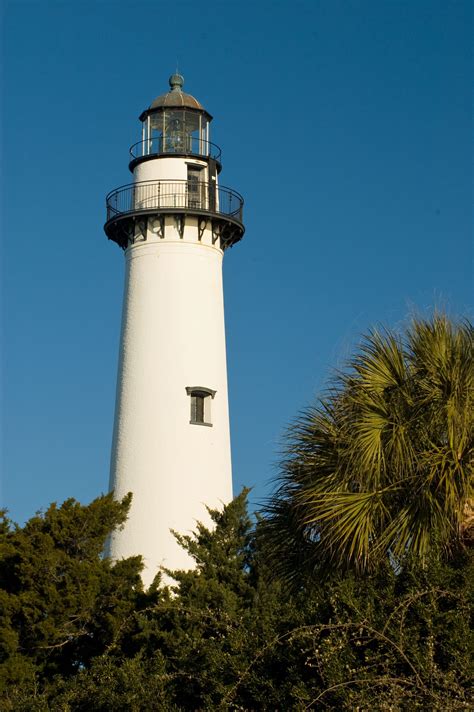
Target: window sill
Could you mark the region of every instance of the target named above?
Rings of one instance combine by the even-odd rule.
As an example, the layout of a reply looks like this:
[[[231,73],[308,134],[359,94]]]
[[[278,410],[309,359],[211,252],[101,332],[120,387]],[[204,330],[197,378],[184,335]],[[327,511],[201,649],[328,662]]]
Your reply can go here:
[[[213,427],[213,425],[212,423],[202,422],[190,420],[190,424],[196,425],[209,427]]]

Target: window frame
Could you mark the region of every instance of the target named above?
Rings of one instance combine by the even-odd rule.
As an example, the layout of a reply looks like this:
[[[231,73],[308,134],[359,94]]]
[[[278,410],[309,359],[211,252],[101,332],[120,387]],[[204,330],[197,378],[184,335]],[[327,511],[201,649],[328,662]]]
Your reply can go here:
[[[190,399],[190,418],[189,423],[195,425],[200,425],[209,427],[213,427],[213,423],[211,421],[211,402],[217,392],[215,390],[200,386],[186,386],[186,392]],[[202,421],[196,419],[197,409],[196,398],[202,398]]]

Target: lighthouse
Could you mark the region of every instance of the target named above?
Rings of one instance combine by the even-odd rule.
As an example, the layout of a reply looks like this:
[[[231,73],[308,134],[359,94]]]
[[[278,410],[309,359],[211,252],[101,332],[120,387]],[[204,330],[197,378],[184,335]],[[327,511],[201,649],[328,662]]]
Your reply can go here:
[[[134,496],[126,525],[111,535],[107,553],[115,560],[141,553],[145,566],[142,580],[149,585],[161,566],[172,569],[189,568],[193,561],[179,546],[170,530],[188,534],[199,521],[210,524],[207,507],[220,508],[232,499],[232,482],[222,272],[223,254],[244,236],[242,212],[243,199],[237,192],[220,184],[221,149],[210,141],[211,116],[197,99],[183,91],[184,78],[176,73],[169,78],[170,91],[156,98],[140,116],[142,139],[131,147],[129,168],[134,182],[111,191],[106,198],[107,220],[104,228],[108,238],[125,251],[125,278],[110,479],[110,489],[118,500],[131,491]]]

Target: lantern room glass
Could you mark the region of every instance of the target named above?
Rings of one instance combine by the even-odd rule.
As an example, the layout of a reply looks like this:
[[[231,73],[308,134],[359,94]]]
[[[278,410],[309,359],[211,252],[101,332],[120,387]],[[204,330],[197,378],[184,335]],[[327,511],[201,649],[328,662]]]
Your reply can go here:
[[[154,112],[147,115],[142,124],[143,154],[146,155],[160,153],[190,154],[209,156],[209,122],[206,116],[201,112],[175,108],[171,108]]]

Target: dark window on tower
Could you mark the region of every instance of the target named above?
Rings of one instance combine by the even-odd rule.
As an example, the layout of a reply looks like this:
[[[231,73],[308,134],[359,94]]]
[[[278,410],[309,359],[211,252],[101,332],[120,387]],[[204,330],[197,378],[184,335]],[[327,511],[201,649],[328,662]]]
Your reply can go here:
[[[205,395],[197,392],[191,395],[191,420],[196,423],[204,423],[204,407]]]
[[[214,397],[216,391],[207,388],[199,387],[187,387],[186,391],[190,398],[190,423],[193,424],[212,426],[211,417],[211,401]]]
[[[202,168],[190,165],[188,165],[187,174],[188,207],[195,208],[205,208],[202,178],[203,175]]]

